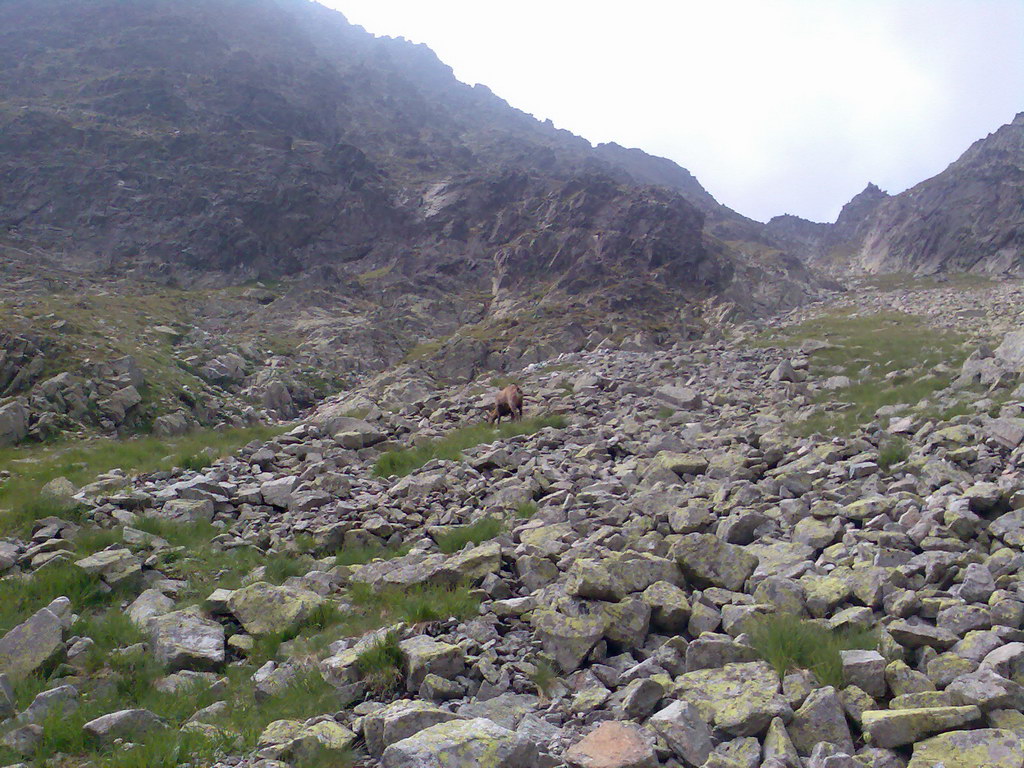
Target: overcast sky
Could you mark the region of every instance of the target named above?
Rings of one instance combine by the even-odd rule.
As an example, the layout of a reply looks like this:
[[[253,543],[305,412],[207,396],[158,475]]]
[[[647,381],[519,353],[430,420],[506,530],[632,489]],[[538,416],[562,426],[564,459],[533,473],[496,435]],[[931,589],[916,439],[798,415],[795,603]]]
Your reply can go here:
[[[628,0],[520,0],[514,3],[478,0],[321,0],[372,32],[427,43],[464,83],[483,83],[514,106],[596,142],[613,141],[670,158],[689,169],[720,202],[760,221],[785,212],[820,221],[833,221],[842,205],[871,181],[893,194],[939,172],[970,145],[1024,111],[1024,0]]]

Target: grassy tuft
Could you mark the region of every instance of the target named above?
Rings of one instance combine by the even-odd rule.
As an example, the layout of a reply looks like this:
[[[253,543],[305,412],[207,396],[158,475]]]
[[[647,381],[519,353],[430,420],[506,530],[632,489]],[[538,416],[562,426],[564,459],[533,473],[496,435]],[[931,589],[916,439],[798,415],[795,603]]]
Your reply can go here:
[[[879,449],[878,466],[887,471],[896,465],[906,461],[910,454],[910,447],[906,440],[896,437],[884,440]]]
[[[362,565],[377,559],[387,560],[403,556],[409,552],[410,546],[405,546],[394,548],[382,546],[364,546],[360,547],[347,547],[335,553],[335,566],[349,566]]]
[[[477,615],[481,601],[465,586],[446,587],[430,585],[423,585],[405,588],[389,588],[377,590],[361,582],[354,582],[349,589],[349,597],[356,611],[353,615],[346,617],[345,626],[354,633],[361,632],[402,621],[412,624],[420,624],[443,620],[451,617],[465,619]]]
[[[536,502],[530,501],[518,503],[516,510],[516,517],[520,519],[530,519],[537,513],[538,509]]]
[[[357,657],[356,665],[367,688],[373,695],[381,697],[396,692],[404,682],[403,670],[406,658],[395,633],[389,631],[384,637],[374,642]]]
[[[438,537],[437,542],[440,549],[443,553],[449,554],[457,552],[464,548],[468,543],[479,544],[484,541],[492,539],[499,535],[504,527],[500,519],[489,517],[485,517],[469,525],[455,529]]]
[[[547,416],[514,422],[507,422],[496,427],[485,424],[479,424],[460,428],[441,438],[410,448],[388,451],[381,455],[374,468],[375,474],[381,477],[405,476],[434,459],[459,461],[463,451],[478,445],[518,435],[532,434],[546,427],[564,428],[566,421],[562,416]]]
[[[533,682],[540,697],[545,698],[549,696],[555,685],[559,680],[558,672],[549,660],[541,658],[534,663],[534,671],[529,675],[529,679]]]
[[[874,633],[866,629],[833,630],[823,625],[798,617],[782,614],[773,614],[757,619],[750,632],[752,646],[764,660],[773,666],[781,678],[790,669],[806,669],[812,672],[821,684],[841,688],[844,684],[840,652],[844,650],[877,648],[878,640]]]

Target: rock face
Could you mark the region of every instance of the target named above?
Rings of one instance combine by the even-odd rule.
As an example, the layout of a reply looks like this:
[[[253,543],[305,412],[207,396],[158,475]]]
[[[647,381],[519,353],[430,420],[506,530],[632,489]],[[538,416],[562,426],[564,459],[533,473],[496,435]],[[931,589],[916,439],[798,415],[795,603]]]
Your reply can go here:
[[[1013,121],[972,145],[964,154],[939,174],[891,198],[872,184],[849,202],[833,225],[816,224],[793,217],[778,217],[767,224],[766,235],[810,263],[838,271],[905,272],[924,274],[967,271],[989,274],[1024,274],[1024,217],[1019,201],[1024,184],[1024,113],[1018,114]]]

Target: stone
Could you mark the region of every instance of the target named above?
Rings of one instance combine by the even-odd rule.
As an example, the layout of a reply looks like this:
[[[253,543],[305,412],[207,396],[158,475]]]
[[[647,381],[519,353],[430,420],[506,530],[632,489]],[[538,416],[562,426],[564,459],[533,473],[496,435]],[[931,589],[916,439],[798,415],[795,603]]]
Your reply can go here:
[[[260,485],[260,491],[265,503],[271,506],[287,509],[291,504],[293,500],[293,492],[297,484],[297,478],[288,476],[265,482]]]
[[[884,696],[887,688],[885,678],[886,661],[882,655],[876,651],[868,650],[847,650],[840,653],[844,678],[847,684],[855,685],[873,697],[880,698]]]
[[[69,509],[75,506],[77,502],[74,497],[78,490],[75,485],[65,477],[58,477],[49,481],[40,488],[40,496],[44,497],[55,503],[62,509]]]
[[[163,615],[171,612],[175,605],[175,601],[156,589],[146,589],[127,607],[127,614],[132,623],[141,628],[146,628],[150,618]]]
[[[387,747],[382,756],[381,768],[539,768],[539,755],[536,746],[525,738],[486,719],[479,718],[467,720],[457,720],[434,725]]]
[[[64,628],[62,621],[48,608],[43,608],[24,622],[9,630],[0,640],[0,674],[6,675],[11,684],[19,682],[38,670],[53,665],[66,650],[63,640]]]
[[[708,669],[685,673],[676,679],[677,687],[675,694],[677,699],[691,703],[696,707],[701,719],[722,729],[735,736],[751,736],[763,732],[774,717],[789,716],[791,709],[779,692],[779,679],[773,668],[763,662],[729,664],[719,669]]]
[[[711,732],[695,706],[685,701],[675,701],[648,719],[648,726],[661,736],[675,755],[690,765],[699,766],[704,764],[712,750]]]
[[[112,587],[124,587],[129,588],[139,583],[142,575],[141,562],[127,549],[116,548],[101,551],[82,559],[75,561],[75,565],[87,573],[99,576],[107,584]]]
[[[85,723],[83,730],[104,745],[111,745],[115,739],[125,739],[134,741],[152,731],[166,728],[167,724],[160,718],[149,710],[143,709],[125,709],[105,715]]]
[[[912,623],[905,620],[898,620],[889,624],[887,628],[889,633],[899,644],[909,648],[931,647],[941,651],[951,647],[960,639],[950,631],[920,622]]]
[[[433,674],[446,678],[452,678],[462,674],[465,668],[465,659],[463,650],[458,646],[437,641],[425,635],[420,635],[401,641],[399,646],[405,655],[405,675],[408,688],[411,692],[417,689],[427,674]]]
[[[599,725],[565,752],[564,761],[573,768],[657,768],[658,762],[653,746],[643,732],[633,724],[613,721],[606,721]]]
[[[891,748],[914,743],[926,736],[938,732],[956,729],[973,722],[981,717],[981,710],[975,706],[948,706],[941,707],[889,710],[876,710],[864,712],[862,718],[863,729],[872,745],[883,748]]]
[[[986,711],[993,709],[1010,708],[1024,709],[1024,687],[999,675],[990,666],[956,678],[947,686],[946,690],[959,697],[964,704],[974,704]]]
[[[202,670],[211,671],[219,668],[225,663],[225,629],[218,622],[205,619],[193,611],[183,610],[149,618],[148,629],[152,643],[152,649],[157,659],[171,670]]]
[[[406,700],[400,700],[391,703],[367,715],[363,720],[363,737],[368,751],[372,757],[379,757],[389,745],[413,735],[428,727],[459,718],[460,716],[427,702]]]
[[[1021,768],[1024,764],[1024,741],[1011,731],[995,729],[950,731],[914,744],[913,756],[906,768],[936,768],[941,765],[947,768]]]
[[[709,463],[705,457],[699,454],[691,453],[680,453],[669,451],[660,451],[652,460],[649,471],[661,469],[669,471],[679,476],[703,474],[707,470]]]
[[[854,748],[852,738],[842,705],[834,689],[830,685],[812,692],[794,715],[787,728],[788,734],[800,755],[810,755],[815,745],[823,741],[833,745],[849,754],[853,754]]]
[[[358,738],[355,733],[333,720],[322,720],[311,725],[304,726],[288,741],[280,745],[277,751],[281,759],[293,765],[330,764],[335,761],[347,760],[350,756],[350,749]]]
[[[28,707],[18,716],[18,721],[24,723],[41,723],[49,713],[58,711],[63,714],[69,715],[78,708],[79,691],[73,685],[62,685],[41,692],[36,696]]]
[[[604,637],[606,626],[604,619],[598,616],[589,615],[578,617],[570,617],[552,610],[538,610],[533,613],[532,622],[538,638],[546,654],[552,658],[563,672],[568,674],[576,670],[596,644]]]
[[[687,580],[699,587],[710,586],[717,586],[734,592],[741,591],[746,581],[758,566],[758,558],[748,552],[741,546],[729,544],[711,534],[684,534],[672,547],[671,552]]]
[[[801,759],[786,730],[785,724],[781,718],[774,718],[770,724],[764,740],[763,751],[763,765],[773,761],[784,768],[804,768]]]
[[[213,501],[206,499],[173,499],[165,502],[160,516],[174,522],[183,523],[195,523],[212,521],[215,509]]]
[[[701,396],[695,389],[671,385],[661,385],[654,392],[654,398],[661,403],[683,410],[693,410],[699,408],[702,402]]]
[[[0,743],[15,753],[24,757],[32,757],[36,752],[43,739],[44,733],[43,727],[38,724],[28,724],[11,730],[4,734]],[[17,768],[16,765],[9,768]]]
[[[277,586],[264,582],[255,582],[232,592],[227,604],[231,612],[248,633],[254,635],[265,635],[295,629],[316,608],[323,603],[323,598],[312,591],[288,586]]]
[[[675,563],[670,560],[643,553],[621,553],[603,559],[581,558],[573,562],[566,575],[565,587],[568,594],[584,598],[616,602],[624,599],[633,593],[644,591],[652,585],[661,582],[673,584],[679,580],[681,575]]]
[[[12,445],[21,441],[28,435],[29,415],[28,409],[23,402],[16,400],[0,407],[0,446]]]
[[[0,722],[15,715],[17,711],[15,694],[10,682],[6,674],[0,673]]]
[[[1024,330],[1017,330],[1006,334],[999,345],[993,351],[994,356],[1001,361],[1015,370],[1020,371],[1024,371]]]
[[[621,707],[622,711],[628,719],[641,720],[649,716],[654,710],[665,695],[665,689],[657,680],[650,678],[637,678],[628,683],[626,687],[621,691]]]
[[[472,700],[458,707],[457,712],[462,717],[472,719],[482,717],[511,730],[515,730],[526,716],[538,708],[539,700],[537,696],[526,694],[502,693],[492,698]]]

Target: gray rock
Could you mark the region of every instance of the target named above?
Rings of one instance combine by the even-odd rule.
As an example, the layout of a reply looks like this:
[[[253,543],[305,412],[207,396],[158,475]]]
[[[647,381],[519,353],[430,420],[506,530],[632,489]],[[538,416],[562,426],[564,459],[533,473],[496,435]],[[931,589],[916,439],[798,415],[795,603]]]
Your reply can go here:
[[[420,701],[400,700],[391,703],[367,715],[363,720],[363,735],[367,749],[371,756],[380,757],[388,746],[411,736],[431,726],[460,718],[460,716],[429,703]]]
[[[149,618],[148,629],[153,645],[153,651],[159,661],[172,670],[186,669],[193,670],[216,670],[225,662],[225,630],[219,623],[203,618],[189,609]]]
[[[843,708],[834,688],[828,686],[812,692],[801,707],[795,712],[787,730],[798,752],[803,755],[810,755],[815,745],[823,741],[833,745],[849,754],[854,753],[854,746]]]
[[[856,685],[874,698],[882,698],[886,692],[885,670],[886,662],[883,656],[876,651],[866,650],[848,650],[840,652],[844,679],[849,684]]]
[[[28,435],[29,411],[23,402],[17,400],[0,407],[0,446],[16,444]]]
[[[521,736],[486,719],[479,718],[437,724],[391,745],[384,751],[381,762],[382,768],[539,768],[539,755],[536,747]]]
[[[132,623],[141,628],[147,628],[150,618],[170,613],[173,609],[175,604],[174,600],[155,589],[147,589],[138,596],[128,607],[127,614]]]
[[[8,631],[0,640],[0,674],[6,675],[12,684],[19,682],[38,670],[46,667],[57,661],[65,649],[63,639],[64,627],[60,618],[47,608],[43,608],[24,622]]]
[[[160,718],[149,710],[141,709],[127,709],[108,714],[87,722],[83,727],[87,734],[95,738],[103,744],[109,745],[116,739],[136,740],[140,737],[152,731],[166,728],[167,724]]]
[[[704,764],[711,752],[712,746],[711,734],[707,724],[701,717],[695,706],[683,701],[675,701],[649,718],[648,725],[664,739],[674,754],[690,765],[699,766]]]

